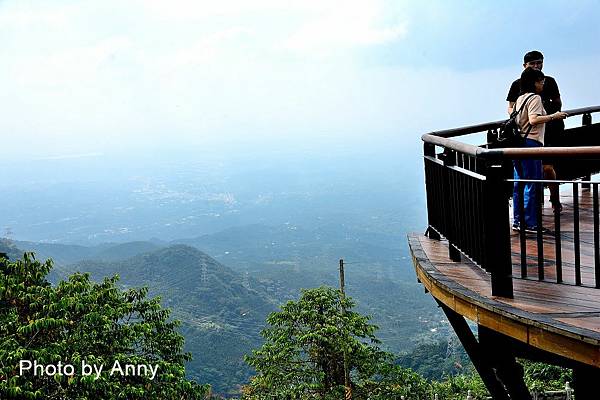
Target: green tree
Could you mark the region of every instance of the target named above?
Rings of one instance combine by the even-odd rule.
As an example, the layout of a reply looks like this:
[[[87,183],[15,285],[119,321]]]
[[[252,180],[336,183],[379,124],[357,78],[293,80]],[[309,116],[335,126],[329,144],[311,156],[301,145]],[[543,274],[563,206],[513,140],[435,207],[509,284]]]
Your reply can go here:
[[[26,253],[22,259],[13,262],[0,258],[0,398],[37,399],[205,399],[210,387],[186,379],[184,364],[191,356],[183,352],[183,337],[175,331],[179,322],[169,320],[169,310],[162,309],[158,298],[146,299],[147,289],[131,289],[124,291],[115,286],[119,277],[107,279],[100,283],[91,282],[87,274],[75,274],[53,287],[46,278],[52,267],[51,259],[41,264],[31,253]],[[72,364],[75,368],[75,375],[33,375],[33,371],[19,371],[20,360],[34,360],[41,365]],[[112,377],[109,373],[117,360],[124,369],[125,364],[159,366],[153,380],[149,374],[121,375],[118,370]],[[97,380],[94,375],[84,376],[80,368],[83,360],[89,365],[104,366],[104,371]]]
[[[530,391],[539,393],[550,390],[564,390],[566,382],[573,382],[572,370],[565,368],[538,362],[534,362],[523,359],[518,361],[523,365],[525,382]]]
[[[432,381],[433,392],[437,394],[440,400],[464,400],[470,391],[473,398],[477,400],[487,399],[489,394],[479,375],[473,370],[454,376],[449,376],[440,381]]]
[[[344,348],[347,352],[354,399],[400,399],[401,395],[411,395],[415,398],[423,398],[430,388],[427,382],[417,375],[392,364],[390,355],[380,350],[375,335],[377,327],[369,323],[369,318],[353,311],[354,303],[350,298],[342,299],[339,291],[329,287],[321,287],[316,289],[304,290],[299,301],[290,301],[281,307],[281,311],[270,314],[266,321],[271,325],[262,332],[266,344],[245,359],[258,373],[244,390],[244,398],[249,400],[268,399],[339,399],[344,397]]]

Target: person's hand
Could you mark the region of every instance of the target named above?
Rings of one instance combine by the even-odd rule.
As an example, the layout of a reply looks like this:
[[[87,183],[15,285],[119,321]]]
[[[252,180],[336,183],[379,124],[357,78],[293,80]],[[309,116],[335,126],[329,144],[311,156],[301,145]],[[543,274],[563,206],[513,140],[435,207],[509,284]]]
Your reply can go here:
[[[568,114],[564,112],[562,112],[558,111],[560,112],[556,112],[550,115],[552,120],[557,119],[564,119],[568,117]]]

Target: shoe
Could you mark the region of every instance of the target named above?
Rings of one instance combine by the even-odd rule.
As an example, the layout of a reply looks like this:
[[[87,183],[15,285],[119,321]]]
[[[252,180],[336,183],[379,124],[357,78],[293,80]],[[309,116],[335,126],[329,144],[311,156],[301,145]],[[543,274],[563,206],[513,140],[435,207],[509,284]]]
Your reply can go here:
[[[544,235],[554,235],[554,232],[547,228],[543,227],[541,229],[541,233]],[[538,233],[538,227],[526,227],[525,230],[526,233]]]
[[[520,231],[520,227],[519,224],[513,224],[512,226],[512,230],[516,231]]]

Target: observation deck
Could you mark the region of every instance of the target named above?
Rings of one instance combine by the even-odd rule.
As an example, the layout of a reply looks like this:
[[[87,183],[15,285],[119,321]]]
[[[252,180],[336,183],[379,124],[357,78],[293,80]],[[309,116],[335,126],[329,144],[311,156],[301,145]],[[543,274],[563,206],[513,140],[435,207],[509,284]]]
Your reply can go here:
[[[598,106],[566,111],[570,117],[582,115],[581,126],[564,130],[560,147],[540,148],[492,148],[503,120],[423,135],[428,227],[425,234],[410,234],[408,239],[418,280],[440,305],[494,399],[531,399],[523,380],[522,368],[515,362],[518,357],[573,368],[575,393],[578,400],[598,398],[596,383],[600,378],[600,234],[598,182],[595,175],[600,171],[600,124],[593,124],[591,116],[600,110]],[[532,233],[511,230],[513,206],[523,208],[523,201],[513,205],[510,196],[515,185],[521,192],[526,183],[534,184],[544,196],[538,196],[538,230]],[[513,180],[512,161],[526,158],[541,159],[555,166],[558,181],[536,180]],[[554,213],[549,202],[549,192],[544,187],[552,183],[560,183],[561,213]],[[486,143],[479,147],[454,138],[472,134],[484,134]],[[477,323],[477,337],[473,333],[466,320]]]

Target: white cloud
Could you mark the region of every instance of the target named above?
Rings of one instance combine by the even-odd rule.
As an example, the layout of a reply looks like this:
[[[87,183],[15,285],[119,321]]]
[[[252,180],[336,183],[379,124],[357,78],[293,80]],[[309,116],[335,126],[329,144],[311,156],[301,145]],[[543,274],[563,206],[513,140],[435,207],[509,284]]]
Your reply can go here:
[[[385,5],[384,0],[302,0],[256,0],[252,1],[240,0],[207,1],[189,0],[176,0],[168,2],[160,0],[143,0],[144,12],[151,17],[164,21],[189,22],[210,21],[214,17],[234,19],[239,16],[265,20],[267,26],[258,26],[259,29],[273,29],[281,19],[289,22],[285,27],[271,32],[271,39],[278,40],[279,37],[284,37],[283,43],[274,43],[276,48],[303,52],[310,51],[319,51],[335,48],[375,45],[400,39],[406,35],[406,24],[402,22],[389,22],[389,10]]]
[[[311,3],[318,4],[318,2],[309,0],[303,1],[265,0],[222,0],[218,1],[210,0],[173,0],[169,1],[161,0],[138,0],[139,5],[143,6],[143,12],[158,19],[176,21],[191,21],[220,16],[225,16],[240,15],[250,13],[263,13],[266,11],[283,10],[291,8],[297,9],[300,5],[302,8],[311,7]]]
[[[52,156],[33,158],[34,160],[39,161],[48,161],[63,160],[74,159],[89,158],[93,158],[102,157],[104,154],[100,152],[95,152],[93,153],[68,154],[63,154]]]
[[[118,54],[122,54],[132,47],[131,41],[126,37],[110,37],[91,45],[57,49],[46,54],[37,54],[21,58],[14,64],[14,73],[13,77],[16,83],[26,88],[37,87],[59,87],[65,85],[78,85],[96,80],[101,74],[102,65]]]
[[[57,28],[65,24],[72,15],[74,8],[65,6],[58,7],[54,7],[50,9],[43,7],[37,7],[33,9],[27,6],[23,7],[19,2],[8,2],[4,4],[0,4],[0,27],[5,28],[18,28],[22,29],[43,26]]]
[[[36,147],[39,154],[79,154],[150,143],[214,140],[226,143],[263,136],[274,141],[308,141],[325,134],[342,138],[373,132],[400,132],[404,135],[501,117],[504,112],[504,95],[512,75],[485,70],[482,76],[455,73],[446,63],[424,70],[420,63],[396,63],[396,58],[421,61],[423,52],[433,54],[450,45],[438,35],[449,36],[467,18],[474,19],[473,12],[459,8],[449,15],[444,2],[413,10],[413,2],[396,0],[287,0],[130,0],[122,3],[114,0],[48,0],[42,3],[0,0],[0,53],[4,55],[0,68],[0,83],[6,96],[0,105],[4,111],[0,126],[3,148],[22,153]],[[551,58],[568,62],[561,75],[556,61],[546,67],[559,79],[566,106],[594,104],[598,91],[594,79],[581,82],[580,65],[599,65],[587,53],[575,62],[572,54],[557,48]],[[431,13],[446,16],[449,22],[440,17],[438,25],[425,25],[417,32],[418,24]],[[392,43],[386,53],[352,50]],[[476,37],[480,29],[468,32]],[[482,51],[472,47],[477,57]],[[433,106],[439,113],[430,115]]]
[[[329,49],[334,49],[381,44],[403,38],[407,34],[406,23],[384,24],[384,14],[380,2],[374,1],[363,1],[355,0],[342,3],[332,2],[327,2],[325,6],[298,30],[289,37],[284,44],[284,48],[302,52],[322,52]]]
[[[143,4],[145,13],[159,19],[168,20],[186,21],[218,15],[229,14],[235,11],[238,2],[224,1],[208,1],[186,0],[173,0],[169,1],[159,0],[142,0],[139,4]]]
[[[202,65],[216,60],[220,54],[228,44],[240,38],[246,37],[252,34],[250,30],[242,27],[232,27],[230,28],[203,36],[190,46],[176,51],[175,53],[165,58],[165,65],[167,69]]]
[[[371,45],[384,43],[401,38],[406,34],[406,29],[404,25],[399,25],[394,27],[377,29],[369,26],[362,21],[362,23],[350,20],[344,20],[338,17],[324,18],[308,25],[304,27],[290,37],[285,43],[285,47],[293,50],[306,51],[321,51],[330,48],[337,48],[350,47],[356,45]]]

